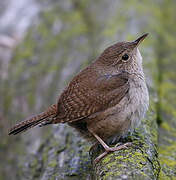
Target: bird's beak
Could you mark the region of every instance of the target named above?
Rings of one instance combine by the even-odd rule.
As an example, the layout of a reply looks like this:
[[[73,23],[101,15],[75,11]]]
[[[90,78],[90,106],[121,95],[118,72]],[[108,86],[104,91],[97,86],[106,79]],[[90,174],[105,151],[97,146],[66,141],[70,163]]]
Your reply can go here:
[[[139,38],[132,42],[135,46],[136,47],[138,47],[141,42],[148,36],[148,33],[146,33],[140,37]]]

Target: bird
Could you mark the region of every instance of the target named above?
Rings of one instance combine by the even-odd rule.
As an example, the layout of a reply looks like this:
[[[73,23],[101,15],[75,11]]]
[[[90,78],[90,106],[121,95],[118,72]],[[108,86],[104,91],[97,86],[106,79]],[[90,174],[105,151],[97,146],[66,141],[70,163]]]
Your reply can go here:
[[[57,102],[41,113],[28,118],[14,126],[9,131],[8,135],[15,135],[25,131],[36,126],[40,126],[40,127],[51,124],[67,123],[78,131],[82,137],[87,139],[88,141],[101,144],[105,151],[94,160],[94,163],[97,163],[109,153],[127,148],[132,144],[129,142],[122,144],[117,143],[114,147],[110,147],[106,142],[109,139],[115,136],[122,137],[137,128],[148,109],[149,103],[149,95],[143,70],[142,57],[138,48],[141,43],[148,35],[148,32],[133,41],[126,41],[118,42],[108,47],[102,52],[98,58],[81,71],[71,80],[58,99]]]

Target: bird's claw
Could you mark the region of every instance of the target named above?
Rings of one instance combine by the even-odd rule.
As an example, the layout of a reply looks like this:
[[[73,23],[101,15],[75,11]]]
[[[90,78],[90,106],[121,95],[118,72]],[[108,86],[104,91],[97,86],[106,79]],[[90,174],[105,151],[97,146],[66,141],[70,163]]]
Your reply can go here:
[[[118,143],[113,147],[112,148],[110,147],[106,149],[106,151],[99,155],[94,161],[94,165],[95,165],[104,157],[109,153],[112,152],[124,149],[126,149],[133,144],[130,142],[123,144],[122,143]]]

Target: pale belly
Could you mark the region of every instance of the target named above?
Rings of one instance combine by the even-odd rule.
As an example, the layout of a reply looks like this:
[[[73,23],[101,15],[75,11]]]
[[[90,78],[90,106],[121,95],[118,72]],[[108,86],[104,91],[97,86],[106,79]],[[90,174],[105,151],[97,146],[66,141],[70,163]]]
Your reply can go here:
[[[120,102],[120,103],[115,106],[108,109],[103,112],[99,113],[93,119],[92,117],[90,121],[86,121],[88,122],[87,126],[90,131],[92,131],[105,140],[106,139],[113,136],[118,135],[119,137],[124,135],[130,131],[132,132],[140,123],[145,114],[148,109],[149,101],[149,97],[147,88],[145,84],[143,84],[143,86],[140,85],[137,87],[132,84],[128,93]]]

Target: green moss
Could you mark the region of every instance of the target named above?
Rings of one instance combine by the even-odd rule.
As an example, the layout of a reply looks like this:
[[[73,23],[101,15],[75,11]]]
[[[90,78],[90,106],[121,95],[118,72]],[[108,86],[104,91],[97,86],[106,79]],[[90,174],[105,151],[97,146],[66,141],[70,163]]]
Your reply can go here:
[[[165,172],[162,171],[164,170],[161,170],[159,175],[159,179],[162,180],[170,180],[171,178],[167,176]]]
[[[161,164],[162,170],[161,168],[160,178],[163,179],[172,179],[172,173],[173,175],[175,171],[176,173],[176,153],[175,148],[176,150],[176,144],[175,142],[170,140],[170,141],[169,145],[165,145],[159,146],[159,159]]]
[[[109,170],[116,165],[117,165],[117,161],[112,161],[106,164],[106,165]]]
[[[157,158],[154,153],[153,155],[153,159],[149,161],[148,156],[149,158],[148,150],[149,146],[147,144],[143,143],[142,147],[139,149],[139,144],[144,141],[139,142],[139,141],[135,140],[133,143],[133,147],[138,147],[137,149],[130,148],[112,153],[108,155],[102,160],[101,167],[103,167],[104,168],[100,170],[104,172],[103,179],[106,179],[111,177],[116,178],[121,177],[122,174],[120,173],[128,171],[129,166],[130,168],[130,172],[133,172],[133,167],[136,171],[136,167],[138,170],[139,171],[135,173],[139,175],[142,177],[146,178],[157,177],[158,175],[159,164],[157,160]],[[148,168],[152,165],[153,169],[153,175],[152,172],[149,176],[148,172]],[[136,143],[136,144],[134,143],[135,141]]]
[[[49,166],[53,168],[57,166],[57,162],[58,161],[54,160],[50,162]]]
[[[104,157],[106,158],[103,158],[102,163],[105,164],[109,163],[111,159],[112,155],[110,154]]]
[[[169,132],[171,129],[171,128],[167,122],[163,122],[162,124],[161,122],[161,127],[167,131]]]
[[[107,175],[103,176],[103,180],[107,180],[108,178],[113,176],[114,172],[109,170],[106,174]]]
[[[35,157],[32,162],[31,161],[30,166],[34,169],[37,167],[38,161]]]
[[[44,163],[46,163],[48,158],[48,149],[45,149],[43,153],[43,159]]]
[[[116,156],[115,159],[123,159],[125,157],[121,155],[120,156]]]
[[[159,147],[159,150],[158,150],[162,158],[160,159],[162,163],[163,162],[167,164],[169,164],[168,165],[169,167],[172,163],[174,167],[174,164],[176,164],[176,160],[175,157],[176,159],[176,150],[175,152],[176,147],[176,143],[173,141],[170,145],[164,146],[164,145]],[[175,162],[171,162],[173,161],[170,159],[169,158],[170,157],[171,159],[171,157],[175,158],[173,159]],[[166,159],[168,160],[168,163],[166,161]],[[168,156],[168,158],[167,158],[165,158],[166,157]],[[163,156],[164,158],[164,159],[163,161]]]
[[[169,167],[175,167],[176,165],[176,160],[173,160],[169,159],[166,157],[167,158],[162,158],[161,163],[163,165],[167,165]]]

